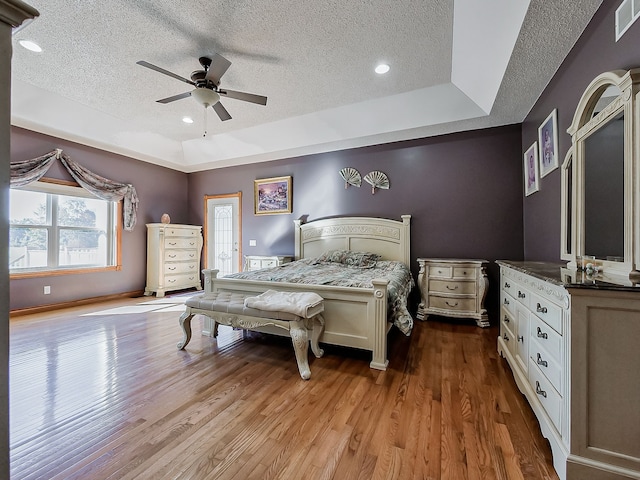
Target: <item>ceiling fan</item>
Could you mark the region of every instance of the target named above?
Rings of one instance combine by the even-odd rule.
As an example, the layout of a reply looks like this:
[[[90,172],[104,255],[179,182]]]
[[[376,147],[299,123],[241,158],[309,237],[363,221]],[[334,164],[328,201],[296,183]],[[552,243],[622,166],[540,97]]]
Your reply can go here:
[[[232,118],[226,109],[219,101],[221,96],[262,105],[266,105],[267,97],[248,93],[219,88],[220,80],[232,63],[218,53],[212,58],[202,56],[198,59],[204,70],[192,71],[191,80],[144,61],[138,61],[137,64],[169,76],[196,87],[191,91],[158,100],[156,102],[165,104],[191,96],[206,108],[211,106],[223,122]]]

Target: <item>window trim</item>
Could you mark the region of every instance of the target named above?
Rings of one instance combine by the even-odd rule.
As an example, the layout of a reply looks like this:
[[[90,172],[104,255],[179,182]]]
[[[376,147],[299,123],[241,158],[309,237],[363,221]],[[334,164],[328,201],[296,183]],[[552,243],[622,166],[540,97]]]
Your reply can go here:
[[[116,206],[115,223],[115,256],[114,260],[115,264],[103,267],[59,268],[46,270],[19,272],[10,272],[10,280],[27,278],[48,277],[66,275],[93,273],[99,273],[111,271],[122,271],[122,232],[123,228],[122,201],[118,201]],[[88,192],[75,182],[44,177],[37,181],[43,183],[80,188],[84,192]],[[87,198],[96,198],[90,194]]]

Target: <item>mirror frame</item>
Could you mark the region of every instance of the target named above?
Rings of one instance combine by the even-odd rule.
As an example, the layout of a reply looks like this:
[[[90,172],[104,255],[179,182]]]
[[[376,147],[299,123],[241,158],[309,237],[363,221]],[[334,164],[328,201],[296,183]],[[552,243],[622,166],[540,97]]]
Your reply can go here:
[[[575,250],[575,235],[576,223],[570,220],[575,217],[574,207],[575,208],[572,185],[575,185],[574,150],[573,145],[568,151],[561,167],[561,259],[575,262],[575,258],[573,254]],[[569,235],[570,242],[567,235]]]
[[[607,123],[620,113],[624,113],[624,262],[618,262],[603,260],[597,262],[602,264],[603,275],[627,275],[634,280],[640,280],[638,265],[640,258],[640,180],[639,176],[640,146],[640,110],[639,106],[640,68],[627,71],[619,70],[603,73],[594,79],[585,90],[577,106],[572,123],[566,131],[572,136],[572,143],[561,170],[562,183],[561,190],[561,259],[569,260],[568,268],[577,269],[577,258],[585,254],[585,190],[584,186],[585,172],[585,139]],[[594,108],[606,89],[613,85],[619,88],[620,94],[601,111],[593,115]],[[572,193],[569,205],[569,189]],[[570,243],[567,237],[570,231]]]

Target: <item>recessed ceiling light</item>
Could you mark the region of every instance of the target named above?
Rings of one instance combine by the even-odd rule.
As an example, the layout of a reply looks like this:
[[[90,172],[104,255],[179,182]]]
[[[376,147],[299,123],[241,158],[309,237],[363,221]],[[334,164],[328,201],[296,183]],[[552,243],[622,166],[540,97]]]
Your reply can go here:
[[[32,41],[28,40],[20,40],[19,43],[21,46],[28,50],[38,53],[42,52],[42,48],[39,45]]]
[[[379,74],[383,74],[387,73],[390,69],[389,65],[385,64],[380,64],[375,68],[375,72]]]
[[[182,118],[183,123],[191,124],[195,121],[190,117],[186,116]]]

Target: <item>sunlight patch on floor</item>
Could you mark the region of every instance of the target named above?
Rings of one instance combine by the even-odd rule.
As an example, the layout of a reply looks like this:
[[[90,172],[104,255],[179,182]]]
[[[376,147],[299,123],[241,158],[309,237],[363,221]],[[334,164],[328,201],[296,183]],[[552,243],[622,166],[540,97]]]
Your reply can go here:
[[[126,306],[118,307],[84,314],[81,316],[94,316],[107,315],[130,314],[153,312],[151,311],[162,309],[163,307],[159,305],[129,305],[131,306]]]
[[[135,305],[124,306],[97,311],[84,314],[81,316],[120,315],[142,313],[149,313],[184,312],[185,308],[184,302],[189,298],[195,294],[193,293],[177,295],[159,298],[159,299],[143,301]]]

